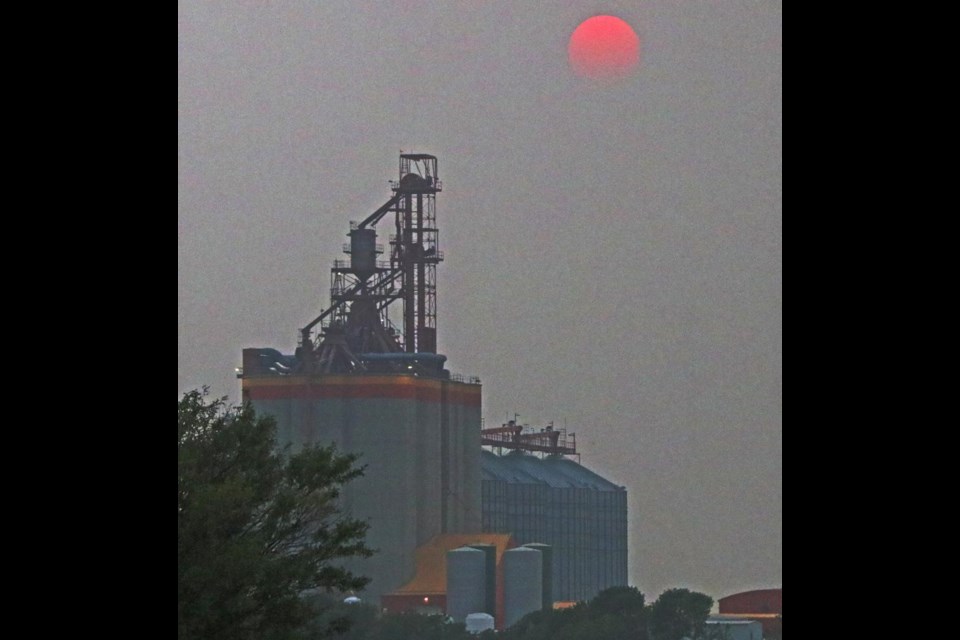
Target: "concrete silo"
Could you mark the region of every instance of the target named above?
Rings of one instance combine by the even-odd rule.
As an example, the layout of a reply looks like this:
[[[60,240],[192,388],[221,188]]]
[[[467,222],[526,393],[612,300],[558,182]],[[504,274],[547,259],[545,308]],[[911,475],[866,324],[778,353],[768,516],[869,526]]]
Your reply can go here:
[[[351,260],[335,260],[331,270],[329,307],[300,331],[301,341],[293,356],[268,348],[243,349],[242,397],[262,413],[276,417],[279,443],[336,443],[341,451],[360,454],[365,475],[344,487],[341,506],[348,515],[371,522],[366,544],[380,551],[373,558],[350,560],[347,567],[372,578],[366,597],[375,597],[399,587],[414,575],[414,550],[438,533],[480,532],[480,454],[481,390],[479,381],[452,374],[444,368],[446,357],[436,352],[436,267],[444,258],[438,247],[435,198],[441,190],[436,157],[424,154],[401,154],[399,180],[391,183],[393,193],[386,203],[359,223],[351,223],[345,250]],[[377,243],[377,223],[389,217],[389,252],[383,261],[384,246]]]

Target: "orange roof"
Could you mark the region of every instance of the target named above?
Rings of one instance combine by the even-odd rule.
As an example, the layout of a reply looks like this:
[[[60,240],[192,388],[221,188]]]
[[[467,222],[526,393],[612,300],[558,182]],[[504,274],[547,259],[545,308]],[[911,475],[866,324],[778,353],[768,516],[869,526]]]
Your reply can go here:
[[[497,533],[479,533],[475,534],[439,534],[415,550],[416,573],[410,581],[396,590],[389,595],[434,594],[442,594],[446,592],[446,552],[469,544],[488,544],[496,546],[496,561],[498,565],[504,552],[513,546],[510,534]]]

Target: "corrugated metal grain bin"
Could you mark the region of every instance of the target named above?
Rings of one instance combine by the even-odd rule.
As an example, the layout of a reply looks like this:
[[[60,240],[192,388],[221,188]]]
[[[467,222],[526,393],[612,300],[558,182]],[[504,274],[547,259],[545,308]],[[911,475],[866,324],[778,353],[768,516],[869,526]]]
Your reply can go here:
[[[482,475],[482,524],[484,532],[509,532],[519,544],[536,543],[549,544],[553,549],[552,576],[552,600],[557,601],[588,601],[606,588],[627,585],[627,491],[572,460],[553,458],[540,459],[534,456],[514,453],[498,456],[485,450],[481,455]]]

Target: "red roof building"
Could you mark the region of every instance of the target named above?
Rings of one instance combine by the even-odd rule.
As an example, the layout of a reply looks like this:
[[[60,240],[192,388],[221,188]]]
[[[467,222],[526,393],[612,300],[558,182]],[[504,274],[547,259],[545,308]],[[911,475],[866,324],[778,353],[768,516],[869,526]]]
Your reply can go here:
[[[719,599],[719,612],[721,616],[737,617],[759,621],[763,626],[764,634],[777,635],[782,634],[782,588],[766,589],[748,591],[735,594]]]

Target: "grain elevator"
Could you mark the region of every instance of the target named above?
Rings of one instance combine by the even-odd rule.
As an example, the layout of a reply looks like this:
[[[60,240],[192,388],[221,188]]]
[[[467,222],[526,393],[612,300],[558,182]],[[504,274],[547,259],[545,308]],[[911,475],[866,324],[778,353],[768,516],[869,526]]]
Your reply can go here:
[[[555,601],[587,600],[606,587],[627,584],[626,491],[569,459],[577,455],[575,436],[549,426],[532,432],[512,421],[500,427],[483,429],[480,380],[448,372],[444,355],[437,353],[437,266],[445,259],[440,247],[436,199],[442,189],[436,156],[401,152],[398,173],[385,203],[360,221],[350,223],[343,258],[332,261],[329,305],[299,331],[299,342],[292,355],[267,347],[242,349],[241,394],[260,413],[275,417],[279,444],[335,443],[340,451],[358,453],[366,474],[343,487],[341,508],[347,515],[369,522],[366,545],[378,552],[371,558],[346,561],[347,568],[372,579],[362,597],[391,611],[445,611],[463,622],[473,614],[496,618],[498,629],[539,608],[551,608]],[[469,576],[484,574],[483,588]]]
[[[347,514],[370,522],[367,545],[380,551],[370,559],[350,561],[348,567],[373,579],[366,593],[372,598],[396,588],[413,577],[415,549],[437,534],[480,531],[480,451],[481,387],[478,379],[451,374],[444,366],[446,357],[436,352],[436,266],[443,260],[437,224],[436,196],[442,189],[436,156],[424,154],[400,154],[398,180],[390,182],[392,194],[385,203],[361,222],[352,222],[344,250],[349,259],[335,260],[331,269],[330,305],[300,331],[299,345],[291,356],[270,348],[244,348],[241,378],[242,397],[262,413],[276,417],[279,443],[336,443],[340,451],[360,453],[365,475],[344,487],[343,508]]]

